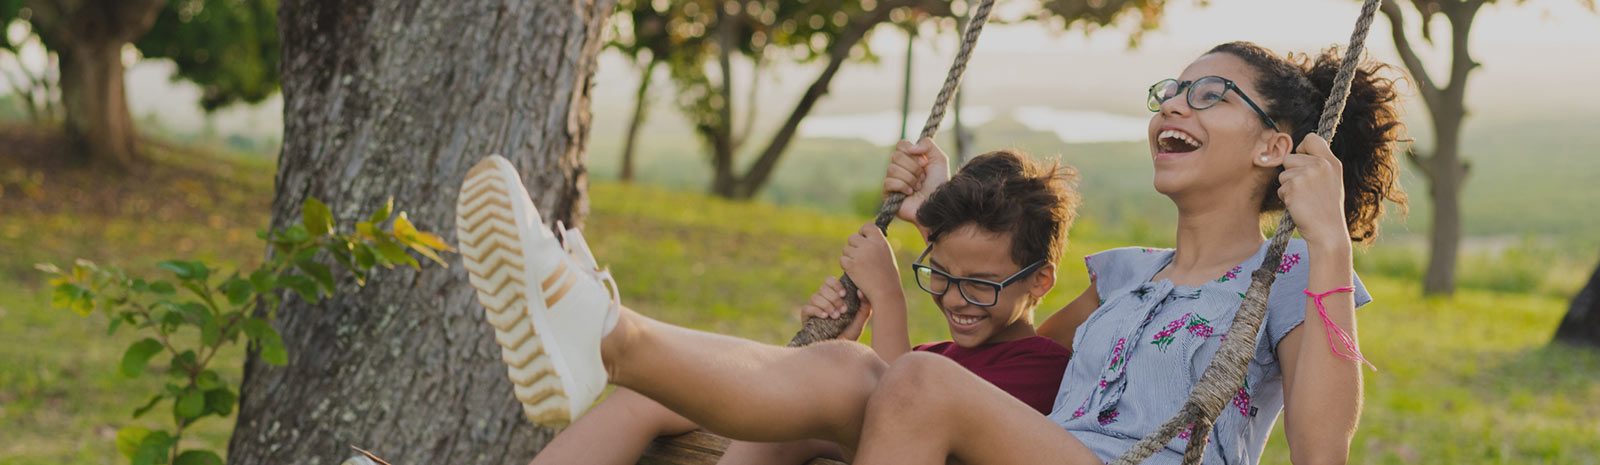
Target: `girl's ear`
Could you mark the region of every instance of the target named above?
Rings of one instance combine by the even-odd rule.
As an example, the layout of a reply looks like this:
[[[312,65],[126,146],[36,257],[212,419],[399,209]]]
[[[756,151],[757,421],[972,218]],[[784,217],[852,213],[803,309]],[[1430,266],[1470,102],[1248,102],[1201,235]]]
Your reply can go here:
[[[1276,131],[1271,131],[1258,145],[1259,149],[1252,162],[1255,166],[1264,167],[1277,167],[1282,165],[1284,158],[1294,150],[1294,141],[1289,134]]]
[[[1034,272],[1032,276],[1032,284],[1029,289],[1030,295],[1040,299],[1047,294],[1053,287],[1056,282],[1056,265],[1053,263],[1047,263]]]

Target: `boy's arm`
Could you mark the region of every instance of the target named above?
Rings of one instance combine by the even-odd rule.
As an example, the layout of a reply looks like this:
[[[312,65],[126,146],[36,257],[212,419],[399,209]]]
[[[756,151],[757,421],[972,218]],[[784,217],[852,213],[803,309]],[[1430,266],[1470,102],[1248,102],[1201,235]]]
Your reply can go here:
[[[910,346],[907,323],[906,299],[901,284],[896,263],[887,240],[876,226],[868,223],[852,236],[840,259],[841,265],[856,284],[864,299],[864,307],[870,304],[877,319],[874,328],[872,347],[885,362],[892,362],[900,356],[910,351]]]
[[[1064,307],[1047,318],[1037,329],[1038,334],[1049,338],[1061,345],[1070,349],[1076,330],[1099,305],[1099,296],[1092,282],[1078,297]]]

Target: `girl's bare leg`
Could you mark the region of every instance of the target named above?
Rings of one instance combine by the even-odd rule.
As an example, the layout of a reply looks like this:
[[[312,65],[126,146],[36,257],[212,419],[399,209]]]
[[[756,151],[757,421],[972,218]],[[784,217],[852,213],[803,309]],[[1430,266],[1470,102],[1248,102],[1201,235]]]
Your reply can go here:
[[[692,330],[658,322],[623,308],[615,329],[602,340],[602,354],[611,382],[645,395],[708,430],[738,440],[771,442],[811,438],[825,439],[850,449],[857,444],[863,423],[866,402],[887,366],[869,347],[854,342],[832,341],[801,348],[779,347],[733,337]]]
[[[855,465],[894,464],[944,464],[951,459],[962,464],[1035,464],[1042,463],[1099,465],[1104,462],[1069,433],[1021,401],[988,383],[947,358],[935,354],[913,353],[897,359],[885,375],[869,403],[859,451],[854,458]]]
[[[531,465],[591,464],[598,465],[632,465],[638,461],[648,446],[656,437],[683,434],[698,428],[695,424],[643,395],[625,388],[618,388],[605,399],[556,436],[532,461]]]
[[[844,459],[842,450],[838,445],[827,441],[815,439],[806,439],[786,442],[756,442],[734,441],[725,452],[718,465],[801,465],[816,457],[823,457],[838,460]]]

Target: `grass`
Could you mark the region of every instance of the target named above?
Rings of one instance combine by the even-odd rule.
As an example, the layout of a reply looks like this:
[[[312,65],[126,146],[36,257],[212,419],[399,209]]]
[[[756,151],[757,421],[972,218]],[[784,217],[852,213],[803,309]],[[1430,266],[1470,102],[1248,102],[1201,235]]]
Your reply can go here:
[[[111,442],[117,428],[133,423],[154,424],[161,411],[134,422],[128,414],[158,386],[161,379],[126,379],[114,369],[124,348],[136,338],[128,331],[107,338],[103,316],[85,317],[50,307],[34,262],[65,263],[79,257],[149,275],[156,261],[169,258],[199,258],[234,265],[254,263],[264,250],[252,233],[266,223],[271,193],[271,161],[184,152],[180,149],[151,147],[152,171],[131,179],[92,173],[37,171],[0,158],[0,341],[0,419],[6,440],[0,442],[0,464],[123,464]],[[1566,306],[1561,297],[1548,292],[1465,289],[1452,299],[1422,299],[1416,281],[1376,272],[1363,277],[1378,301],[1360,311],[1364,351],[1382,370],[1367,373],[1364,419],[1352,446],[1352,463],[1596,463],[1600,450],[1600,352],[1546,345]],[[785,342],[799,325],[793,311],[825,277],[839,273],[836,258],[847,235],[868,221],[867,217],[716,200],[699,194],[600,182],[590,187],[592,213],[584,228],[598,258],[612,266],[627,305],[668,322],[775,343]],[[1145,243],[1162,234],[1083,221],[1075,228],[1068,258],[1115,246]],[[943,339],[945,329],[927,299],[912,297],[912,337],[916,342]],[[1070,259],[1060,274],[1061,284],[1041,308],[1058,308],[1088,281]],[[223,450],[233,421],[209,419],[201,423],[193,445]],[[902,264],[920,251],[920,241],[908,227],[894,227],[890,234]],[[1279,429],[1262,463],[1287,463],[1288,451]],[[222,360],[228,380],[238,383],[240,355],[235,351]],[[1375,263],[1387,251],[1382,245],[1362,254]],[[164,371],[164,361],[158,359],[151,370]],[[418,225],[442,231],[450,225]]]

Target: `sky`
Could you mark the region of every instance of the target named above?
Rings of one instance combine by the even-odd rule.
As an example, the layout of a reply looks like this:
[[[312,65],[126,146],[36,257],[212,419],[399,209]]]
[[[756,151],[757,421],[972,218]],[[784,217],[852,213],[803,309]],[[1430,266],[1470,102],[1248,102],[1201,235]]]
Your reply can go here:
[[[1080,28],[1061,30],[1038,24],[995,24],[985,29],[965,80],[966,103],[974,120],[990,119],[1001,112],[1017,119],[1083,123],[1085,115],[1102,115],[1114,128],[1117,117],[1144,120],[1142,94],[1151,82],[1177,74],[1188,61],[1215,44],[1246,39],[1279,51],[1308,52],[1347,41],[1360,3],[1353,0],[1211,0],[1204,6],[1193,0],[1171,0],[1159,30],[1146,32],[1137,50],[1127,48],[1129,27],[1109,27],[1087,34]],[[1471,34],[1474,57],[1485,66],[1472,74],[1468,97],[1474,109],[1506,117],[1577,110],[1600,114],[1600,93],[1592,88],[1600,69],[1600,18],[1576,0],[1534,0],[1523,4],[1489,5],[1479,16]],[[886,27],[869,39],[879,63],[857,63],[846,66],[814,114],[820,117],[815,124],[832,124],[859,132],[882,131],[897,136],[898,113],[906,36]],[[198,91],[192,84],[170,82],[171,63],[146,59],[132,65],[127,76],[130,105],[136,120],[153,116],[169,127],[192,131],[202,126],[204,118],[197,105]],[[618,55],[603,55],[596,79],[594,109],[597,132],[620,124],[629,114],[638,71]],[[955,33],[921,35],[914,50],[913,112],[919,116],[929,106],[955,50]],[[763,95],[759,118],[763,121],[779,121],[820,68],[816,64],[772,68],[761,74]],[[272,135],[281,127],[281,98],[275,97],[262,105],[233,107],[213,115],[212,124],[217,131]],[[1377,60],[1398,64],[1387,22],[1380,15],[1371,32],[1369,51]],[[1441,81],[1449,50],[1419,50]],[[1442,18],[1435,20],[1440,39],[1447,35]],[[665,97],[670,86],[660,85],[656,97]],[[746,68],[735,79],[750,79]],[[1409,26],[1420,27],[1413,12]],[[860,136],[881,143],[882,136]]]

